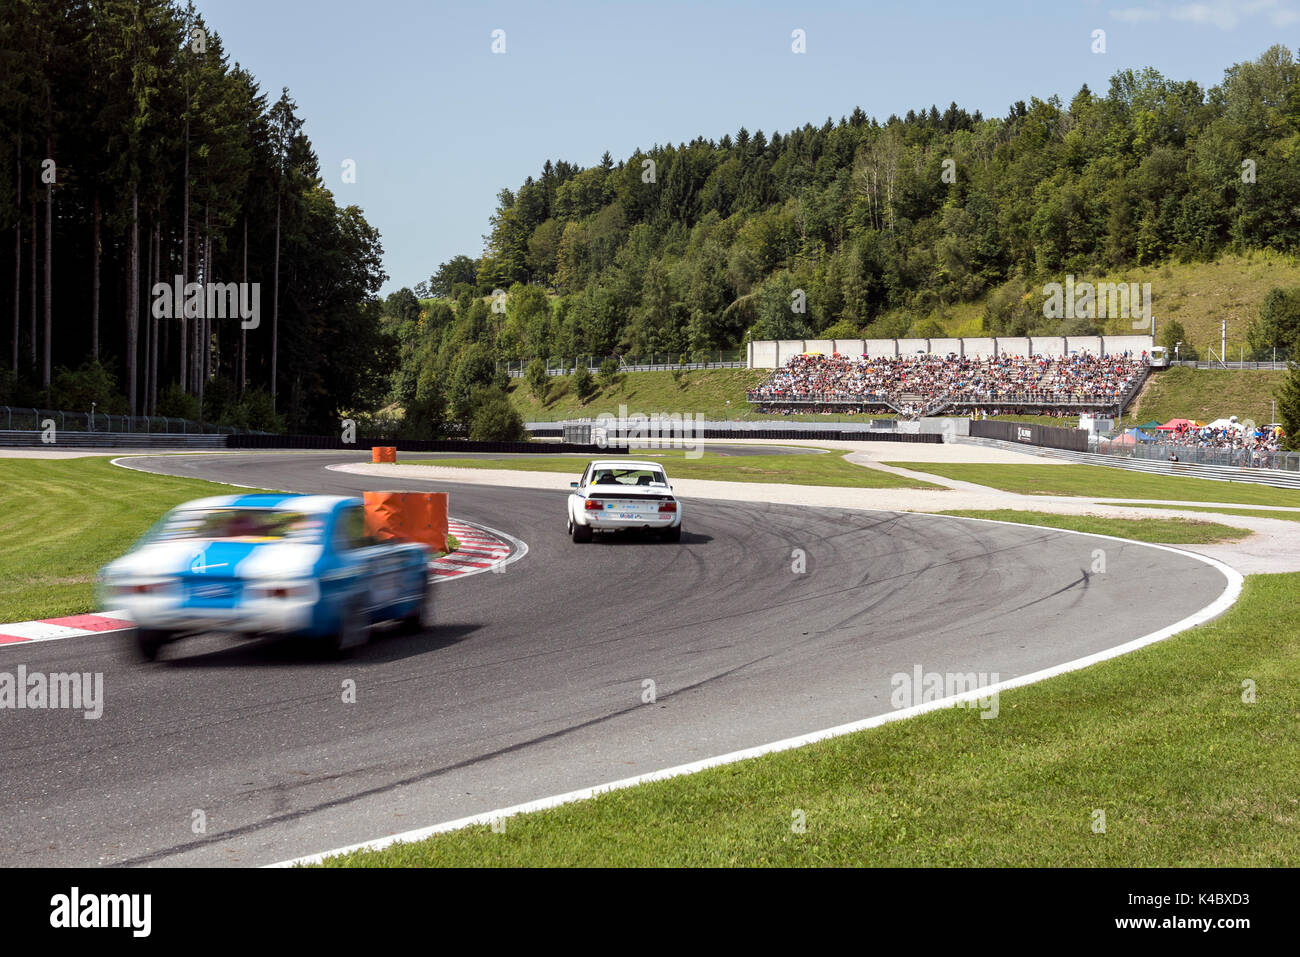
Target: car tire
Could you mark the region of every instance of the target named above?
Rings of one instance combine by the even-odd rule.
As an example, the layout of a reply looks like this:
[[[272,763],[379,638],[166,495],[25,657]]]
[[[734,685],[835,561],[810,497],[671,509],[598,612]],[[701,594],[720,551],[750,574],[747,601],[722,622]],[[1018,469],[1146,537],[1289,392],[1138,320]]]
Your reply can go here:
[[[149,661],[156,660],[163,645],[167,644],[172,638],[171,633],[163,630],[138,628],[135,631],[136,647],[141,657]]]
[[[661,533],[661,537],[664,542],[680,542],[682,531],[681,524],[664,529]]]
[[[426,632],[434,627],[434,587],[431,581],[426,577],[424,588],[420,603],[416,611],[403,618],[399,627],[399,631],[404,634],[420,634]]]
[[[332,637],[330,649],[335,655],[343,655],[356,648],[365,645],[370,639],[370,624],[363,596],[358,595],[349,599],[339,623],[338,629]]]
[[[578,543],[588,543],[592,541],[593,536],[593,532],[590,526],[581,525],[571,522],[571,533],[573,542]]]

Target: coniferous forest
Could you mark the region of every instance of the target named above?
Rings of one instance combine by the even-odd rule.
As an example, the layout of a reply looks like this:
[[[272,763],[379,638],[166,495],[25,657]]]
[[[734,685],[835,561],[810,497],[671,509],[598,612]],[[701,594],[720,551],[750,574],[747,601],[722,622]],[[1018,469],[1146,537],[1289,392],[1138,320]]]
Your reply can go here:
[[[0,0],[0,285],[0,326],[9,347],[0,366],[0,403],[84,410],[97,398],[100,411],[208,419],[246,427],[334,428],[339,410],[380,403],[390,348],[379,333],[377,292],[384,279],[379,236],[356,207],[340,207],[322,183],[318,163],[290,92],[264,91],[192,5],[155,0]],[[258,321],[209,315],[155,315],[153,286],[180,276],[189,284],[245,283],[258,286]]]

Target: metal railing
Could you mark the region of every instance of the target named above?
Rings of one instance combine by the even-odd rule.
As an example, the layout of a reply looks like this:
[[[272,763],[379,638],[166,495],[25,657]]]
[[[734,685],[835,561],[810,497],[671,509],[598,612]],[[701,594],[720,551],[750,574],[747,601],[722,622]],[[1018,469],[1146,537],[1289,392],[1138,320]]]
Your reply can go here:
[[[1169,366],[1180,366],[1203,370],[1212,369],[1282,371],[1286,371],[1288,367],[1287,361],[1280,359],[1276,361],[1267,360],[1261,361],[1254,361],[1250,360],[1240,361],[1235,360],[1226,362],[1202,360],[1170,360]]]
[[[1205,465],[1181,461],[1176,463],[1092,452],[1075,452],[1020,444],[996,439],[967,437],[955,441],[1015,450],[1019,452],[1060,458],[1074,463],[1105,466],[1169,476],[1193,477],[1226,482],[1242,482],[1300,489],[1300,474],[1283,469],[1274,469]]]
[[[1180,464],[1243,468],[1270,469],[1300,473],[1300,452],[1276,451],[1247,448],[1204,448],[1173,443],[1140,441],[1133,445],[1099,444],[1096,450],[1101,454],[1139,460],[1172,462],[1171,456],[1176,456]]]
[[[1076,408],[1116,409],[1124,402],[1123,394],[1060,393],[1034,390],[1021,392],[1002,392],[994,394],[968,393],[952,393],[949,398],[949,404],[976,406],[1029,405]]]
[[[94,433],[232,434],[238,431],[232,427],[174,417],[113,415],[100,412],[76,412],[25,407],[0,406],[0,421],[6,431],[44,431],[52,423],[55,430]]]
[[[1062,395],[1057,393],[1036,391],[999,393],[995,395],[976,393],[950,393],[938,399],[927,401],[919,395],[892,395],[882,392],[860,393],[823,393],[815,397],[799,397],[776,394],[764,394],[760,389],[746,393],[747,402],[755,405],[808,407],[883,406],[899,411],[904,403],[912,405],[923,404],[924,414],[930,415],[937,414],[948,408],[988,408],[1008,406],[1027,406],[1084,411],[1117,411],[1129,400],[1123,395]]]

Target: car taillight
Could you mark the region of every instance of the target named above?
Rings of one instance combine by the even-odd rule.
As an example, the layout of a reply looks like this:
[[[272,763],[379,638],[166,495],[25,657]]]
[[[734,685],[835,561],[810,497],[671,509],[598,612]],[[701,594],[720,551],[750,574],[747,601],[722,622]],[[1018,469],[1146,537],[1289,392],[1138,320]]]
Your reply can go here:
[[[270,599],[291,599],[295,600],[314,597],[313,587],[306,583],[295,583],[291,582],[283,585],[265,585],[258,589],[253,589],[254,593],[260,591],[261,596]]]
[[[675,513],[677,510],[677,503],[674,501],[668,501],[661,504],[659,508],[659,513]]]
[[[164,587],[162,583],[146,583],[142,584],[137,584],[130,586],[125,590],[129,593],[138,594],[145,594],[159,591]]]
[[[599,510],[602,508],[602,504],[599,500],[591,499],[586,499],[584,505],[584,510]]]

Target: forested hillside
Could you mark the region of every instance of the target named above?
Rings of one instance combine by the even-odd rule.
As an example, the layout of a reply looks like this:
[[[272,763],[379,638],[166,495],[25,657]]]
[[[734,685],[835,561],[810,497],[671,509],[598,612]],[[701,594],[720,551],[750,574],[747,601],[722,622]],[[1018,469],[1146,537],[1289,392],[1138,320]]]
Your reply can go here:
[[[339,411],[380,402],[373,388],[389,369],[379,328],[377,292],[383,281],[379,236],[356,207],[340,207],[322,183],[318,162],[288,90],[268,95],[193,7],[159,0],[0,0],[0,262],[0,328],[9,344],[0,375],[0,402],[89,408],[140,414],[200,415],[247,426],[335,427]],[[185,283],[258,283],[256,327],[239,317],[166,314],[152,289],[181,275]]]
[[[1217,87],[1164,77],[1152,69],[1118,72],[1103,94],[1083,87],[1066,102],[1056,96],[1015,103],[1004,117],[987,118],[952,103],[877,120],[862,113],[785,132],[746,131],[643,150],[615,163],[608,153],[590,169],[550,159],[516,188],[502,190],[482,255],[455,257],[415,290],[457,301],[457,309],[434,307],[421,328],[426,353],[448,372],[452,358],[474,341],[501,359],[687,351],[735,347],[747,337],[936,335],[953,306],[985,297],[981,326],[990,334],[1092,333],[1094,319],[1044,320],[1041,284],[1073,274],[1081,280],[1160,262],[1208,260],[1227,250],[1272,249],[1294,254],[1300,239],[1300,75],[1290,50],[1276,45],[1256,60],[1231,66]],[[411,314],[415,296],[405,292],[388,303],[392,319]],[[501,312],[476,299],[496,289],[510,292]]]

